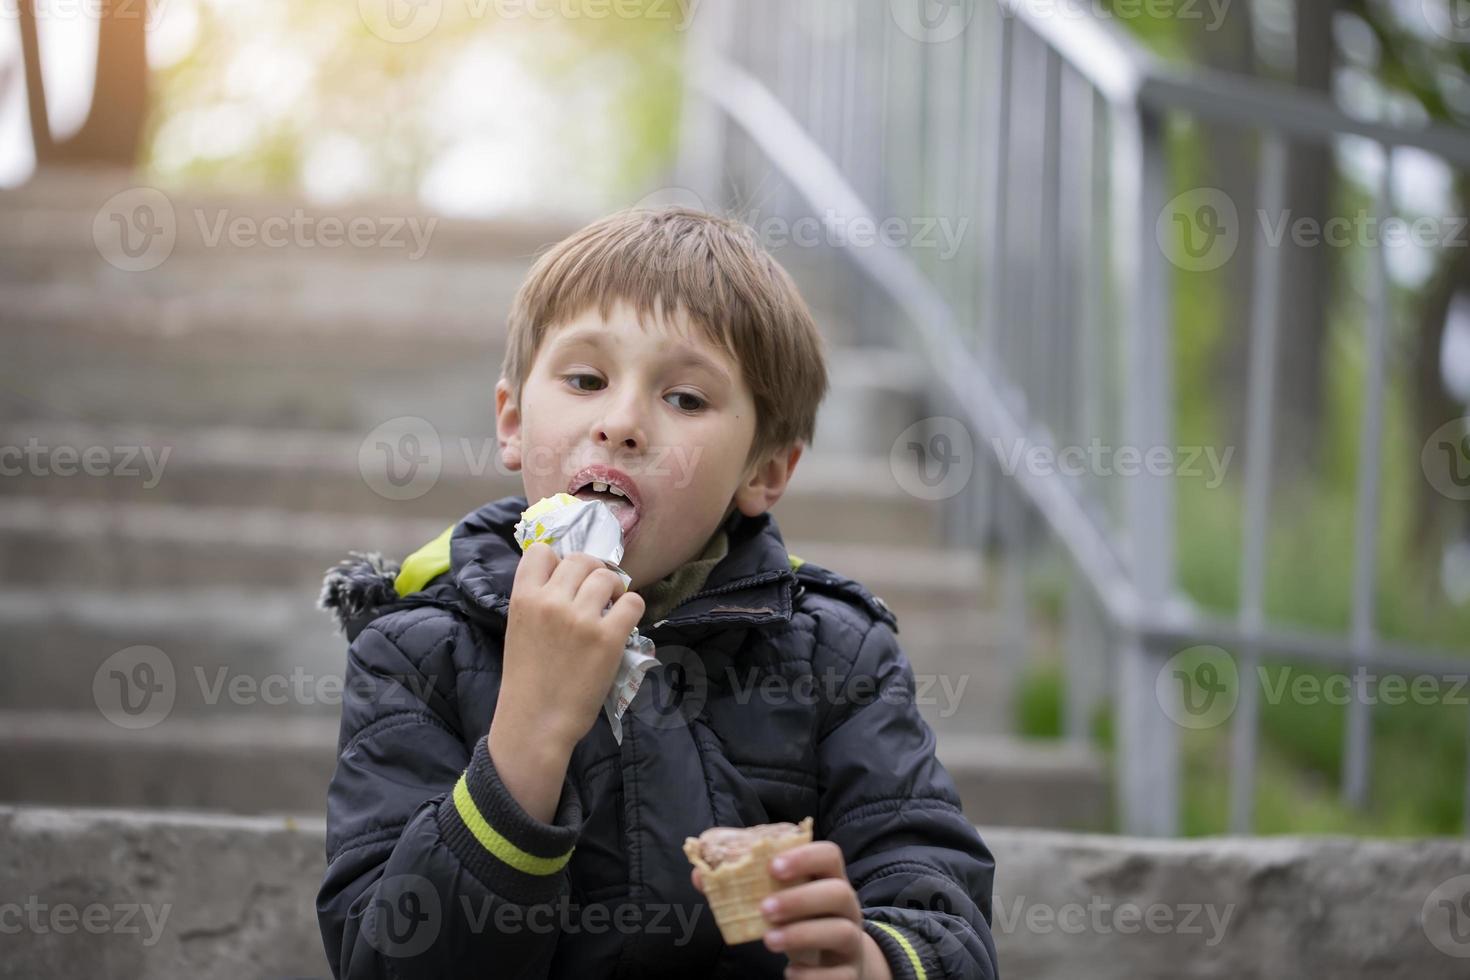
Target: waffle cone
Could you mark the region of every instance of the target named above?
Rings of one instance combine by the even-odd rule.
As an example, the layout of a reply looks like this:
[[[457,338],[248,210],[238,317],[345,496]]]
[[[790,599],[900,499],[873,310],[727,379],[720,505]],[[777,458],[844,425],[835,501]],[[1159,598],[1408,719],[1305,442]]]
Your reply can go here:
[[[760,910],[760,901],[785,886],[768,874],[769,862],[776,854],[812,841],[812,817],[806,817],[796,826],[796,830],[780,838],[762,838],[740,859],[711,868],[704,859],[698,838],[686,838],[683,849],[690,862],[701,871],[704,892],[723,938],[729,946],[760,939],[769,927]]]

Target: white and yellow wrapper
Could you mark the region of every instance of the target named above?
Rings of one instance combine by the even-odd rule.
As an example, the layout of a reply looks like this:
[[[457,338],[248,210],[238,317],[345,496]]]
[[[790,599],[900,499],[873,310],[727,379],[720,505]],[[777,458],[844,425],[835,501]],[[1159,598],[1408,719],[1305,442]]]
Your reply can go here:
[[[540,500],[522,512],[522,519],[515,527],[515,537],[522,550],[537,542],[549,544],[559,559],[578,552],[598,558],[621,578],[626,589],[632,580],[618,565],[623,555],[622,529],[609,508],[599,500],[585,501],[563,492]],[[636,694],[648,670],[658,664],[653,643],[635,628],[630,633],[612,686],[604,702],[604,711],[617,744],[621,744],[622,731],[621,718]]]

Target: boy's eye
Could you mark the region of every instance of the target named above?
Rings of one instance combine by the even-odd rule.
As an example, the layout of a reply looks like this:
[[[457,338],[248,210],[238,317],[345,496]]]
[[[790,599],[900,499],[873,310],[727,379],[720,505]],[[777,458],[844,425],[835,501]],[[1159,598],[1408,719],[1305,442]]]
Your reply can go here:
[[[567,382],[576,390],[600,390],[604,383],[598,376],[589,374],[573,374],[566,376]],[[595,387],[589,388],[581,388],[575,383],[580,380],[589,380],[595,383]]]
[[[685,411],[693,412],[702,409],[706,403],[702,398],[690,392],[673,392],[665,399],[681,399],[685,401],[675,404],[675,407]]]
[[[584,392],[601,390],[606,387],[606,382],[595,374],[577,373],[564,376],[564,380],[575,390]],[[701,411],[707,404],[703,398],[691,392],[682,391],[671,393],[664,397],[666,401],[673,400],[674,407],[687,412]]]

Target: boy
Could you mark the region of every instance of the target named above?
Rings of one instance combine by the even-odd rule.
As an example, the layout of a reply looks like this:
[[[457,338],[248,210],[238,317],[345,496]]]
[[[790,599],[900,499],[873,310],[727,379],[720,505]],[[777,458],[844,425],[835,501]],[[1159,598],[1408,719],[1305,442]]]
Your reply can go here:
[[[482,506],[396,569],[365,556],[330,572],[321,597],[351,638],[337,768],[328,793],[327,873],[318,897],[319,923],[337,977],[731,977],[864,978],[995,977],[989,922],[993,859],[960,809],[953,781],[933,756],[934,737],[914,707],[912,669],[896,643],[894,616],[859,584],[789,555],[768,510],[781,496],[812,433],[827,383],[821,339],[793,283],[744,225],[692,210],[613,213],[554,246],[536,262],[513,302],[503,375],[496,388],[498,444],[504,465],[521,473],[526,494]],[[817,838],[773,861],[772,874],[790,885],[774,897],[763,942],[725,946],[681,846],[708,828],[797,820],[814,815]],[[520,551],[511,531],[528,503],[561,492],[606,502],[624,530],[628,592],[615,574],[585,554],[558,560],[545,543]],[[633,627],[655,642],[660,661],[623,717],[619,743],[601,709]]]

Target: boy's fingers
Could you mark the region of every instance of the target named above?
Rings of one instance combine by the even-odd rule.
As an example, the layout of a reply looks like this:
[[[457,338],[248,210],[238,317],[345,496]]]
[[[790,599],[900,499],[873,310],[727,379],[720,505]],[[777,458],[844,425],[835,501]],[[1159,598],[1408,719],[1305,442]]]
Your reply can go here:
[[[518,565],[514,578],[514,586],[539,587],[547,581],[556,569],[558,560],[553,549],[542,541],[527,547]]]
[[[770,873],[780,881],[797,881],[806,878],[846,878],[845,861],[839,846],[829,841],[816,841],[786,850],[771,860]]]
[[[691,877],[694,887],[703,894],[702,873],[698,867],[692,869]]]
[[[769,896],[762,904],[762,913],[768,923],[779,924],[835,916],[854,922],[861,921],[861,909],[854,891],[847,881],[835,878],[824,878],[783,889]]]
[[[637,592],[627,591],[617,598],[604,619],[608,629],[625,639],[638,624],[646,608],[644,600]]]
[[[575,553],[561,559],[547,582],[546,587],[569,601],[574,599],[583,581],[594,571],[605,567],[601,561],[583,553]]]
[[[612,598],[622,592],[624,588],[621,579],[609,569],[602,567],[591,572],[583,581],[577,590],[574,601],[576,605],[583,608],[586,612],[600,614]]]
[[[850,920],[832,917],[807,920],[769,931],[764,935],[765,945],[774,951],[787,953],[793,961],[821,962],[823,958],[840,962],[857,962],[862,952],[862,928]]]

